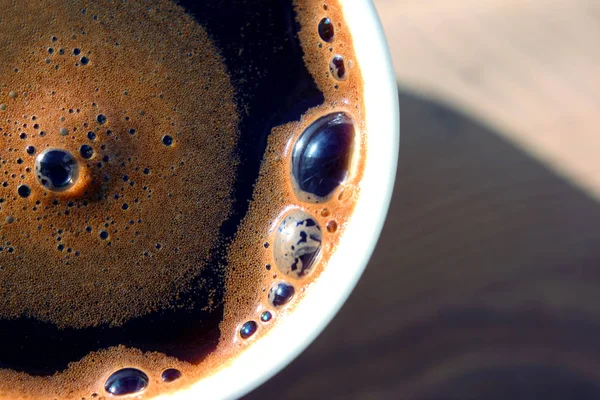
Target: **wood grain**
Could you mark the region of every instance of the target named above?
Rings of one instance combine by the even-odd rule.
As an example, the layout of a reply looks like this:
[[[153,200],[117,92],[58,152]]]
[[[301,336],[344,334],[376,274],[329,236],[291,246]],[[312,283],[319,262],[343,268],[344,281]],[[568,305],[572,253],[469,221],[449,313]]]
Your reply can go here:
[[[320,337],[295,361],[274,378],[245,398],[250,399],[600,399],[600,172],[598,114],[600,103],[600,3],[596,0],[398,0],[376,0],[390,42],[399,84],[402,142],[395,190],[387,222],[368,268],[346,305]]]

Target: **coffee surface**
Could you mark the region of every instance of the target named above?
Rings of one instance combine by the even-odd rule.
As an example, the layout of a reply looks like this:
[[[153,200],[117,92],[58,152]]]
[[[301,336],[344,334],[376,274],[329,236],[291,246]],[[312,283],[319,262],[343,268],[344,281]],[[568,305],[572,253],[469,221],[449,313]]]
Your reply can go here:
[[[132,1],[0,1],[0,155],[0,339],[12,345],[0,350],[0,396],[4,398],[94,398],[141,393],[146,397],[183,388],[214,371],[286,317],[325,267],[356,202],[366,152],[361,76],[338,3],[301,0],[296,2],[235,0],[210,2]]]

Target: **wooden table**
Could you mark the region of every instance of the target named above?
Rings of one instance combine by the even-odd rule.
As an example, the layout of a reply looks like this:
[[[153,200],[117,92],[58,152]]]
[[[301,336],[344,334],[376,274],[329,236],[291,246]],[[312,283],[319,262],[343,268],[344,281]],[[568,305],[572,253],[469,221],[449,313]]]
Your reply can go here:
[[[401,111],[401,151],[394,197],[379,244],[363,278],[340,313],[318,339],[298,359],[246,399],[563,399],[600,399],[600,191],[600,0],[375,0],[389,39],[397,73]]]

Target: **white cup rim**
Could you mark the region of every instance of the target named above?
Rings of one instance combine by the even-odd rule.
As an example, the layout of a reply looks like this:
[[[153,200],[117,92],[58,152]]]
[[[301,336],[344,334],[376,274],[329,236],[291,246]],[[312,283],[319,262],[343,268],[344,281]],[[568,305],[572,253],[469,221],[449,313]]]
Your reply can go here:
[[[383,30],[374,6],[371,0],[341,1],[345,20],[352,35],[357,60],[359,60],[364,82],[367,138],[367,158],[359,196],[354,213],[341,239],[337,250],[332,256],[327,267],[310,288],[306,296],[286,318],[285,322],[277,325],[237,357],[232,363],[177,394],[161,396],[157,399],[234,399],[243,396],[276,374],[300,354],[323,330],[339,310],[353,289],[362,274],[373,251],[382,228],[389,205],[394,184],[399,144],[399,116],[396,80]]]

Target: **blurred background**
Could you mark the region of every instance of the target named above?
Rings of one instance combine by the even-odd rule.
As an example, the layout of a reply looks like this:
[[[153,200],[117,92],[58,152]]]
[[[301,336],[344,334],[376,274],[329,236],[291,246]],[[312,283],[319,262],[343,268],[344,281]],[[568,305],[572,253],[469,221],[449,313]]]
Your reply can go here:
[[[368,268],[344,307],[318,339],[293,363],[245,399],[600,399],[600,0],[375,0],[391,49],[396,72],[401,111],[401,147],[394,195],[385,227]]]

